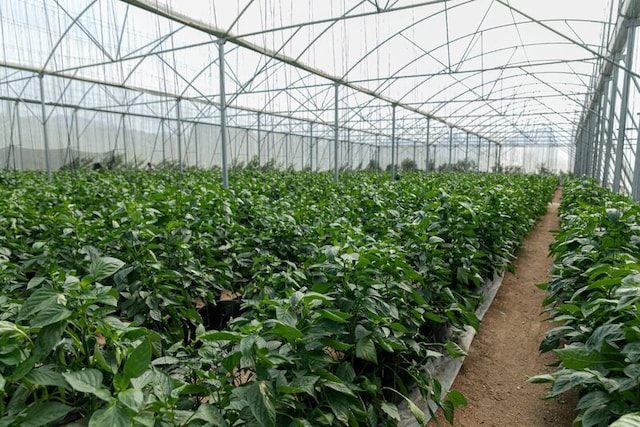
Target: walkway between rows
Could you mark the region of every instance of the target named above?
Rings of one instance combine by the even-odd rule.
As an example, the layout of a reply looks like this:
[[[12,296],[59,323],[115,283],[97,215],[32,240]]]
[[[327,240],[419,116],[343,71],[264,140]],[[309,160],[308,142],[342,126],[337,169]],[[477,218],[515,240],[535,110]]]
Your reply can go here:
[[[558,189],[545,215],[538,220],[525,242],[514,263],[515,274],[507,273],[493,303],[484,319],[452,388],[463,392],[469,402],[468,406],[456,410],[454,426],[459,427],[491,426],[496,427],[516,426],[529,427],[570,427],[575,416],[576,396],[572,394],[551,400],[542,400],[548,389],[548,385],[530,384],[525,381],[529,376],[551,372],[555,369],[547,366],[555,360],[552,354],[539,355],[538,347],[546,332],[552,325],[544,320],[541,304],[546,294],[534,285],[547,281],[552,261],[548,256],[549,245],[553,240],[552,231],[559,229],[558,204],[561,193]],[[428,426],[436,424],[433,420]]]

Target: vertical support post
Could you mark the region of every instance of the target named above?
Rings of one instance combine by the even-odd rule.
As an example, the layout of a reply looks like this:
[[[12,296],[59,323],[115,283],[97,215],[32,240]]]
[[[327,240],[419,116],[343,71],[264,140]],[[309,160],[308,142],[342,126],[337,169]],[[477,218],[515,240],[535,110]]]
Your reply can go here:
[[[476,166],[477,172],[480,172],[480,166],[481,154],[480,156],[481,150],[481,143],[482,145],[481,137],[479,136],[476,138],[478,139],[477,148],[477,162]]]
[[[624,142],[626,130],[626,124],[628,112],[628,102],[631,79],[631,72],[625,72],[621,102],[619,124],[617,139],[617,143],[613,184],[612,191],[616,193],[619,191],[622,177],[622,166],[624,154]],[[628,29],[625,62],[626,67],[629,71],[633,69],[633,64],[635,44],[636,24],[632,23]]]
[[[165,137],[165,118],[161,119],[161,128],[162,148],[162,155],[163,167],[166,167],[166,156]]]
[[[197,123],[194,123],[193,126],[194,141],[195,147],[195,164],[196,168],[199,167],[199,157],[198,138]]]
[[[262,144],[261,125],[261,112],[257,112],[257,155],[258,167],[262,166],[261,165]]]
[[[598,117],[599,123],[598,139],[599,143],[596,152],[596,158],[594,170],[594,178],[599,182],[601,182],[601,172],[603,156],[605,138],[606,126],[606,121],[604,113],[606,110],[608,99],[609,92],[608,87],[608,83],[606,83],[604,87],[603,94],[601,101],[599,105]]]
[[[128,170],[128,160],[127,143],[126,134],[125,119],[125,115],[123,112],[121,115],[121,122],[122,136],[123,142],[124,164],[124,168]]]
[[[426,142],[425,164],[425,170],[426,172],[430,172],[430,141],[430,120],[431,119],[427,118]]]
[[[304,170],[306,166],[305,159],[305,138],[303,134],[302,133],[298,136],[300,137],[301,157],[301,170]]]
[[[451,126],[449,129],[449,153],[448,170],[451,171],[453,170],[453,162],[452,158],[453,146],[453,129]]]
[[[417,145],[417,141],[415,140],[414,139],[413,146],[413,161],[414,165],[417,165],[416,156]]]
[[[245,148],[245,165],[248,165],[250,162],[250,157],[249,138],[249,129],[244,130]]]
[[[222,163],[222,180],[223,188],[229,188],[228,175],[227,144],[228,135],[227,134],[226,103],[225,82],[225,53],[224,48],[225,40],[221,39],[217,39],[219,54],[219,70],[220,92],[220,116]]]
[[[392,123],[391,146],[391,181],[395,181],[396,169],[396,134],[395,136],[396,130],[396,104],[392,104]]]
[[[348,170],[352,170],[352,151],[351,134],[351,130],[349,127],[347,130],[347,139],[346,144],[347,158],[345,164],[346,165],[347,165]]]
[[[611,161],[613,141],[613,129],[615,117],[615,113],[617,98],[617,90],[619,71],[618,63],[620,59],[618,55],[614,56],[613,75],[611,79],[607,81],[611,83],[610,91],[611,89],[611,100],[610,100],[608,117],[607,132],[605,155],[603,167],[603,175],[601,185],[604,187],[608,187],[609,181],[609,172]]]
[[[48,180],[52,180],[50,161],[50,156],[48,135],[47,124],[48,119],[47,119],[45,103],[44,85],[43,80],[44,75],[40,73],[39,77],[40,95],[41,112],[42,116],[43,136],[45,149],[45,159],[46,171]]]
[[[289,156],[289,134],[285,133],[284,137],[284,141],[285,161],[285,170],[288,170],[290,166],[289,161],[290,161]]]
[[[311,122],[309,125],[309,171],[313,171],[314,169],[313,165],[314,157],[314,151],[313,130],[313,126]]]
[[[18,107],[19,105],[17,100],[15,103],[15,122],[17,131],[17,135],[19,143],[20,159],[20,166],[22,171],[24,171],[23,145],[21,135],[22,131],[21,133],[20,117]]]
[[[77,160],[76,165],[76,171],[79,169],[80,165],[80,135],[79,131],[78,114],[79,109],[80,108],[76,107],[73,113],[74,131],[76,139]]]
[[[501,163],[502,149],[502,144],[501,144],[496,148],[498,148],[497,152],[498,152],[497,160],[497,164],[498,168],[497,171],[503,169],[500,167]]]
[[[376,135],[376,149],[375,153],[376,157],[376,161],[379,168],[381,168],[380,159],[380,148],[379,135]]]
[[[468,171],[468,165],[469,161],[468,160],[469,142],[469,133],[466,133],[465,150],[465,171]]]
[[[339,83],[336,81],[334,84],[334,179],[336,183],[339,179],[339,161],[338,157],[339,141],[339,118],[338,114],[339,94]]]
[[[491,158],[491,141],[489,140],[487,141],[488,145],[487,164],[487,172],[491,172],[491,168],[490,164]]]

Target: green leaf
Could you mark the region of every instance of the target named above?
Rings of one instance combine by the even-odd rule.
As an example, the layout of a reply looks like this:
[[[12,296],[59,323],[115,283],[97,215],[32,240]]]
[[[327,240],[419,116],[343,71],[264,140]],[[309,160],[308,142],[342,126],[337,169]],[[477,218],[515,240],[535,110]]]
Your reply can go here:
[[[55,323],[60,322],[68,318],[72,315],[71,311],[67,309],[62,305],[55,303],[54,304],[43,309],[38,312],[36,316],[31,319],[30,322],[31,327],[44,327]]]
[[[346,323],[351,316],[351,314],[335,310],[320,309],[316,311],[320,316],[326,319],[339,323]]]
[[[30,407],[27,413],[26,419],[20,423],[20,426],[25,427],[36,427],[50,424],[61,419],[74,409],[73,407],[57,402],[47,401],[49,402],[39,402]]]
[[[466,352],[456,343],[452,341],[449,341],[443,345],[445,349],[451,357],[456,358],[466,356]]]
[[[43,327],[36,337],[34,353],[38,358],[42,358],[48,355],[53,349],[62,339],[62,335],[67,325],[67,321],[63,321],[47,325],[48,326]]]
[[[77,391],[92,394],[105,401],[109,401],[111,398],[110,392],[102,385],[103,375],[99,370],[95,369],[82,369],[84,370],[64,373],[62,375],[70,386]]]
[[[253,381],[251,385],[235,388],[231,393],[239,400],[233,403],[240,407],[235,409],[243,409],[247,406],[258,425],[264,427],[271,427],[275,426],[276,416],[276,410],[272,398],[273,394],[268,384],[264,381]]]
[[[377,354],[374,342],[372,340],[370,337],[362,337],[356,344],[356,350],[355,348],[356,357],[378,364],[377,358]]]
[[[15,336],[20,336],[23,338],[29,339],[29,337],[23,328],[11,322],[2,320],[0,322],[0,336],[4,335]]]
[[[578,403],[575,409],[586,409],[590,407],[605,406],[609,404],[612,400],[612,396],[603,391],[597,390],[588,393],[581,398]]]
[[[33,369],[23,378],[32,384],[42,386],[53,386],[68,389],[68,385],[61,373],[56,371],[56,365],[45,365]]]
[[[96,362],[99,367],[108,372],[112,374],[117,374],[119,366],[115,354],[110,350],[101,348],[97,342],[94,346],[94,357]]]
[[[462,393],[456,390],[450,390],[447,395],[447,400],[452,403],[453,407],[456,408],[462,406],[466,406],[468,403],[467,399],[466,399]]]
[[[124,266],[124,262],[116,258],[112,257],[98,257],[92,261],[89,267],[89,273],[95,281],[99,281],[109,277],[116,273],[120,269]]]
[[[290,386],[303,391],[312,396],[315,396],[315,385],[320,377],[314,376],[303,376],[305,375],[294,378],[291,382]]]
[[[202,341],[230,341],[235,342],[240,341],[243,337],[243,335],[237,332],[225,331],[218,332],[208,332],[201,335],[196,338]]]
[[[22,305],[19,313],[16,319],[19,322],[30,317],[43,309],[54,305],[58,305],[59,299],[63,296],[51,289],[45,288],[41,288],[33,292]]]
[[[297,339],[301,338],[305,335],[296,328],[292,326],[286,324],[277,320],[270,320],[268,324],[274,324],[276,325],[266,332],[283,338],[289,341],[293,341]]]
[[[602,345],[606,342],[611,344],[615,341],[623,340],[625,336],[622,324],[604,324],[595,329],[585,344],[585,348],[588,350],[593,350],[600,351]]]
[[[143,406],[144,402],[144,395],[142,391],[135,389],[128,389],[118,393],[118,400],[125,406],[135,412],[140,412]]]
[[[608,424],[608,420],[612,414],[605,406],[595,406],[587,409],[582,415],[582,427],[596,427]]]
[[[149,338],[147,338],[135,348],[128,357],[125,362],[123,370],[123,377],[126,382],[129,382],[132,378],[136,378],[140,376],[149,369],[152,355],[152,346]]]
[[[561,361],[562,366],[568,369],[580,370],[602,364],[612,361],[596,351],[588,351],[585,347],[574,345],[575,346],[570,346],[560,349],[555,350],[559,360]]]
[[[405,396],[405,401],[406,401],[410,411],[419,424],[422,426],[426,425],[426,418],[425,414],[413,401],[406,397]]]
[[[380,408],[387,416],[393,420],[400,422],[401,418],[397,407],[394,403],[386,402],[386,401],[381,403],[381,407]]]
[[[89,427],[131,427],[132,418],[127,414],[125,410],[115,405],[105,409],[101,409],[93,413],[89,421]]]
[[[580,386],[580,387],[595,383],[596,381],[593,374],[588,372],[567,370],[563,370],[556,372],[554,382],[550,390],[547,395],[547,397],[554,397],[567,391],[575,387]]]
[[[640,427],[640,412],[635,413],[627,414],[621,417],[610,425],[610,427]]]
[[[198,420],[206,422],[207,426],[220,427],[225,427],[228,425],[222,414],[220,410],[212,405],[206,405],[202,404],[198,408],[190,419],[193,420]]]

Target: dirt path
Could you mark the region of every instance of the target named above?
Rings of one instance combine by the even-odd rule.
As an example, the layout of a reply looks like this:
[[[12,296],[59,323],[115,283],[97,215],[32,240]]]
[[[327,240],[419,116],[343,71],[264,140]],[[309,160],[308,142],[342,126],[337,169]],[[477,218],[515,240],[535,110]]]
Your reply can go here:
[[[507,273],[493,303],[484,318],[459,374],[454,383],[453,388],[462,392],[470,404],[456,411],[454,425],[461,427],[492,426],[497,427],[511,426],[532,427],[570,427],[575,416],[576,394],[568,394],[559,399],[541,400],[548,389],[547,385],[530,384],[526,382],[526,377],[554,371],[548,366],[554,359],[551,354],[539,355],[538,347],[545,333],[552,326],[541,317],[541,303],[545,295],[535,285],[546,281],[552,261],[548,256],[548,248],[554,237],[549,231],[559,229],[557,210],[560,194],[558,190],[546,215],[537,222],[526,241],[515,263],[516,274]],[[432,421],[429,426],[437,425]]]

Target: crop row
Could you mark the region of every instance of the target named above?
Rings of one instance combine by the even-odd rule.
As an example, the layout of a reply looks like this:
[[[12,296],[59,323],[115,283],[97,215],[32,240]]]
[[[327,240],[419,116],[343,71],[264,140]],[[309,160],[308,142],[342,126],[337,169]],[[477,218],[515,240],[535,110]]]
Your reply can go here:
[[[554,178],[533,176],[405,174],[397,183],[377,174],[347,174],[336,184],[328,174],[294,173],[241,173],[232,176],[233,190],[222,189],[214,172],[159,173],[133,172],[57,174],[51,183],[40,173],[0,173],[0,283],[0,426],[74,423],[95,426],[233,425],[278,426],[396,425],[399,419],[397,403],[413,384],[442,407],[449,418],[464,399],[458,392],[445,393],[423,367],[426,360],[440,357],[443,351],[459,357],[461,349],[448,338],[450,328],[479,325],[473,311],[480,300],[476,292],[483,280],[508,267],[513,254],[537,216],[543,212],[556,184]],[[419,420],[423,412],[409,401],[408,406]]]
[[[619,427],[638,425],[638,416],[632,414],[640,410],[640,205],[625,196],[614,194],[590,180],[571,180],[565,187],[560,209],[561,215],[561,229],[551,247],[551,253],[556,257],[551,281],[544,286],[548,294],[545,303],[550,319],[562,324],[550,330],[540,347],[542,352],[554,350],[559,360],[559,370],[552,374],[533,377],[532,382],[547,382],[553,384],[547,397],[552,398],[575,387],[580,395],[576,424],[585,427],[609,425],[620,417],[614,424]]]

